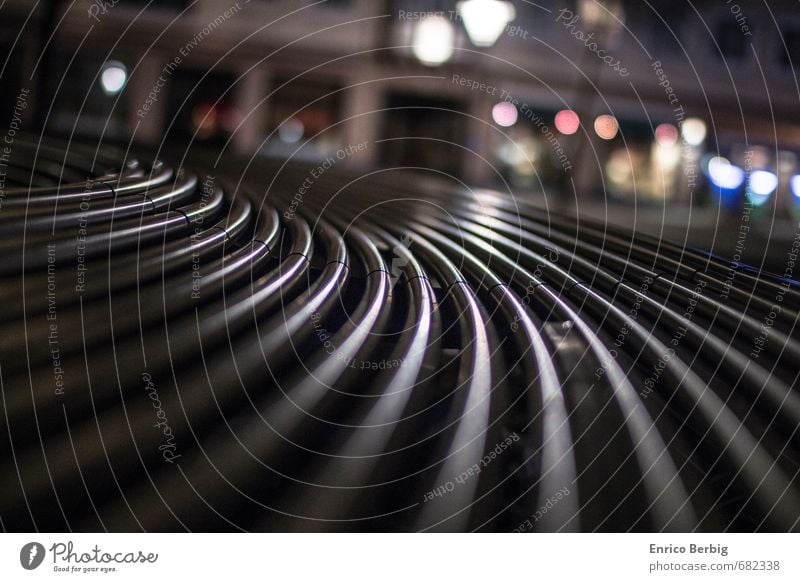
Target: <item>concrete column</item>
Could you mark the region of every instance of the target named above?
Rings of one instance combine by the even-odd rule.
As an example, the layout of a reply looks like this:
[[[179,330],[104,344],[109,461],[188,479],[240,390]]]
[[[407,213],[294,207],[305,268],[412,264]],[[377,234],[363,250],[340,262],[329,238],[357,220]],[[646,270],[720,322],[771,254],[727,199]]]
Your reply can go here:
[[[586,121],[589,125],[591,133],[587,136],[579,136],[584,142],[578,146],[574,165],[575,171],[575,185],[578,199],[578,203],[591,200],[598,200],[598,197],[607,196],[607,192],[603,192],[604,167],[600,167],[605,163],[610,152],[610,144],[594,135],[593,126],[595,115],[591,115]],[[564,202],[570,204],[574,203],[573,192],[566,192],[564,196]]]
[[[342,107],[342,117],[346,119],[351,118],[344,124],[343,139],[343,146],[367,142],[367,149],[358,154],[358,163],[368,166],[375,165],[377,161],[378,147],[375,141],[379,136],[379,127],[384,114],[379,112],[371,113],[384,106],[384,86],[380,83],[363,83],[378,75],[372,75],[368,72],[352,76],[347,82],[351,87],[344,92],[344,99]]]
[[[494,157],[491,151],[491,140],[493,131],[492,127],[491,112],[496,99],[484,92],[472,92],[468,108],[469,113],[472,117],[467,121],[467,132],[465,136],[465,144],[475,153],[464,152],[465,161],[463,165],[465,180],[468,184],[483,184],[496,178],[490,165],[495,163]],[[487,161],[482,161],[479,157],[483,157]]]
[[[156,144],[162,139],[167,103],[168,85],[156,89],[159,77],[162,73],[165,62],[157,52],[149,51],[132,74],[125,89],[127,95],[129,111],[128,116],[129,132],[134,133],[136,140],[151,144]],[[155,99],[149,99],[151,92],[155,93]],[[144,107],[148,108],[145,112]]]
[[[241,114],[243,121],[236,131],[233,137],[233,143],[236,150],[245,153],[250,153],[259,148],[266,134],[268,107],[268,103],[263,101],[269,91],[271,80],[271,73],[265,69],[255,69],[246,73],[238,82],[235,89],[235,106]]]

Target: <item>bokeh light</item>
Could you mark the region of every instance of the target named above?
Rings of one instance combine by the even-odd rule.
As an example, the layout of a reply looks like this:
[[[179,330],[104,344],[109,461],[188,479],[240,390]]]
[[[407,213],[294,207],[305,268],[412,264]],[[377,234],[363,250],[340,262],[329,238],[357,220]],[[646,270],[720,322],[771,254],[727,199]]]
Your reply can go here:
[[[516,12],[512,3],[500,0],[465,0],[457,4],[457,9],[463,20],[468,35],[473,44],[478,47],[489,47],[493,45],[504,31],[508,23],[514,19]]]
[[[800,175],[793,175],[790,180],[790,187],[793,194],[796,198],[800,199]]]
[[[555,117],[555,125],[558,131],[566,135],[571,135],[578,131],[580,123],[579,116],[572,110],[565,109],[558,112]]]
[[[734,190],[739,188],[745,180],[745,172],[740,168],[730,163],[726,158],[720,157],[712,157],[708,163],[708,174],[711,181],[715,186],[728,190]]]
[[[595,119],[594,126],[595,131],[599,137],[605,140],[610,140],[617,136],[619,128],[618,122],[614,116],[605,114],[599,116]]]
[[[754,205],[760,206],[766,203],[772,193],[777,189],[779,182],[778,176],[772,172],[764,170],[758,170],[751,173],[748,182],[747,196]]]
[[[518,113],[517,108],[512,104],[506,101],[495,104],[492,110],[492,118],[497,124],[503,127],[509,127],[514,125],[518,118]]]
[[[665,123],[657,126],[655,130],[655,137],[660,146],[672,146],[676,144],[679,137],[679,133],[677,129],[673,124]]]
[[[417,25],[414,31],[413,44],[413,52],[420,62],[429,66],[439,65],[449,60],[453,53],[454,31],[452,23],[446,18],[442,16],[432,16],[421,20]]]
[[[117,61],[110,61],[105,64],[101,73],[101,86],[105,94],[110,96],[118,94],[122,90],[126,83],[127,79],[127,69],[123,64]]]
[[[303,137],[305,129],[303,124],[298,118],[291,118],[285,122],[278,128],[278,132],[280,140],[286,143],[296,143]]]
[[[218,110],[212,103],[199,103],[192,109],[192,123],[198,138],[204,139],[209,137],[216,133],[218,129],[219,119]]]
[[[681,125],[681,134],[686,143],[693,146],[698,146],[702,144],[706,138],[707,130],[705,122],[698,118],[687,118]]]

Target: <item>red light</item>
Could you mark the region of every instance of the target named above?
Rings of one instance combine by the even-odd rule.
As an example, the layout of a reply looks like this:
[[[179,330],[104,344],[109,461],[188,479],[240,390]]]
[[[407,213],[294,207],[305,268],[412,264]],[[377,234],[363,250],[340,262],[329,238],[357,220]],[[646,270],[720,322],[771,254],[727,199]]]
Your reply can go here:
[[[555,125],[558,131],[566,135],[572,135],[578,130],[580,123],[579,116],[573,110],[560,110],[555,117]]]
[[[665,123],[656,127],[655,134],[656,141],[661,145],[666,146],[672,146],[677,143],[679,135],[677,128],[671,124]]]
[[[204,139],[210,137],[217,131],[219,122],[218,115],[218,110],[211,103],[201,103],[196,105],[192,111],[192,122],[197,134],[198,138]]]

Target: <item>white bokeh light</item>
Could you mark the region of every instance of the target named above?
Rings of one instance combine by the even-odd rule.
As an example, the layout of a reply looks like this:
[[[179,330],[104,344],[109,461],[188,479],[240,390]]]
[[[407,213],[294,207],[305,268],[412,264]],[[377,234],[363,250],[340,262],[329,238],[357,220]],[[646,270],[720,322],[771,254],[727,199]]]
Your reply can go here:
[[[492,118],[497,124],[503,127],[509,127],[514,125],[518,118],[518,113],[517,109],[513,104],[503,101],[505,102],[500,102],[494,105],[492,111]]]
[[[733,190],[739,188],[745,180],[745,172],[740,168],[730,163],[726,158],[718,157],[713,157],[708,164],[708,172],[710,180],[715,186],[729,190]]]
[[[793,175],[790,180],[790,187],[793,194],[796,198],[800,199],[800,175]]]
[[[413,53],[421,63],[430,66],[437,66],[449,60],[453,53],[453,47],[455,36],[452,23],[446,18],[441,16],[434,16],[421,20],[415,28],[413,38]]]
[[[110,61],[104,64],[100,79],[102,90],[108,95],[117,95],[123,88],[127,80],[127,69],[123,64],[116,61]]]
[[[707,130],[705,122],[698,118],[687,118],[681,125],[681,134],[686,143],[693,146],[698,146],[702,144],[706,138]]]
[[[283,123],[278,129],[279,138],[286,143],[296,143],[303,137],[305,130],[304,125],[298,118],[291,118]]]
[[[754,205],[759,206],[765,204],[772,193],[777,189],[779,182],[778,176],[772,172],[764,170],[758,170],[751,173],[748,182],[747,196]]]
[[[759,170],[752,172],[749,181],[750,188],[755,194],[765,196],[770,194],[778,187],[778,177],[772,172],[764,170]]]

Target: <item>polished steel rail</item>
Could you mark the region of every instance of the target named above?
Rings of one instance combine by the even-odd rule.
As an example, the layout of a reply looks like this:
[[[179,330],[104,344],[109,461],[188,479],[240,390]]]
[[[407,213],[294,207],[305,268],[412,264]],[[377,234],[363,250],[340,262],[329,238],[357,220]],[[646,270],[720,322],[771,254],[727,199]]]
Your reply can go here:
[[[232,180],[104,148],[27,137],[18,141],[9,165],[0,208],[0,379],[2,391],[0,522],[5,530],[582,531],[787,531],[800,529],[800,419],[798,318],[799,284],[647,235],[562,215],[510,193],[475,191],[407,170],[353,177],[330,169],[297,195],[311,167],[264,161],[258,176]]]

